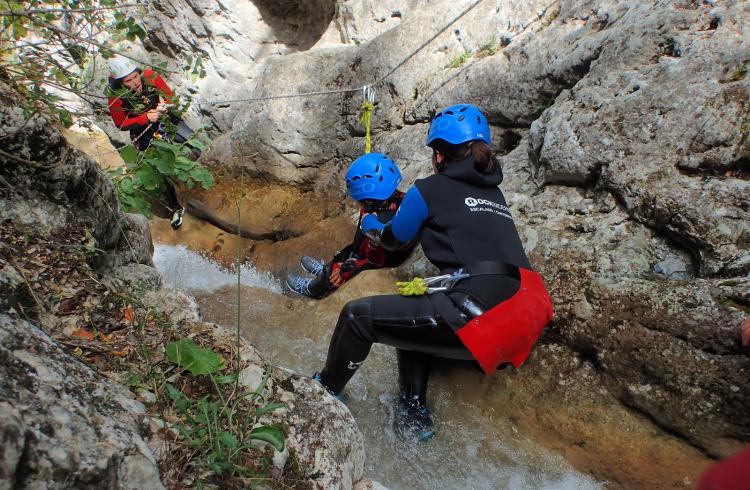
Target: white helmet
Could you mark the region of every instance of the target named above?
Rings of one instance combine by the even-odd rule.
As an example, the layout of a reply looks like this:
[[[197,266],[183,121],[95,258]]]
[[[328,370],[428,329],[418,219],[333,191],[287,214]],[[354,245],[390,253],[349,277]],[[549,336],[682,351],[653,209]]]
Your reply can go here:
[[[116,79],[120,79],[125,77],[138,69],[138,67],[133,60],[120,56],[115,56],[108,61],[111,76]]]

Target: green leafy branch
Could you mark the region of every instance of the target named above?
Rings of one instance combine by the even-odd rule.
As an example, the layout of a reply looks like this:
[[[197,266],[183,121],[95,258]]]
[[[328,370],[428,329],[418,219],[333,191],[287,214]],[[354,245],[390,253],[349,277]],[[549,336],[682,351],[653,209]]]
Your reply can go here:
[[[131,144],[121,148],[120,154],[126,164],[125,168],[118,167],[108,171],[112,180],[116,187],[120,201],[127,212],[138,212],[148,217],[151,216],[151,202],[160,199],[169,185],[176,181],[182,182],[189,189],[199,186],[206,190],[214,185],[214,178],[208,168],[194,160],[195,150],[202,151],[205,143],[201,132],[196,132],[184,143],[178,144],[154,137],[146,150],[140,152]],[[167,119],[164,123],[168,133],[174,134],[176,128]]]
[[[104,31],[132,40],[143,39],[147,33],[137,22],[136,17],[125,13],[124,9],[133,9],[141,4],[124,3],[108,0],[27,0],[21,1],[1,0],[0,7],[0,65],[4,77],[19,88],[26,99],[26,114],[31,114],[44,107],[57,115],[61,124],[68,126],[73,122],[71,110],[55,92],[72,92],[93,105],[91,98],[99,96],[84,93],[83,89],[93,80],[84,80],[85,74],[94,72],[89,67],[95,54],[100,53],[105,59],[114,53],[113,47],[98,39]]]

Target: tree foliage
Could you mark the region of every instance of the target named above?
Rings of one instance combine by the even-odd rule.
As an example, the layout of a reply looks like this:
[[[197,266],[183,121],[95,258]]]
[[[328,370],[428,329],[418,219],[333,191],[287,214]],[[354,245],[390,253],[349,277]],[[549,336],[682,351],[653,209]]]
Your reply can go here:
[[[0,0],[0,76],[13,84],[22,93],[24,113],[28,117],[43,108],[56,114],[61,124],[68,127],[77,119],[85,121],[94,114],[94,109],[106,107],[106,97],[126,95],[127,90],[100,92],[103,80],[96,80],[97,67],[116,54],[132,58],[115,47],[124,40],[134,42],[144,39],[147,33],[137,20],[143,14],[144,4],[107,0]],[[184,114],[190,103],[190,98],[172,96],[169,114],[164,114],[161,121],[163,140],[156,139],[144,152],[138,152],[131,144],[120,151],[127,167],[111,173],[125,210],[149,214],[149,202],[159,197],[171,182],[181,181],[191,188],[198,185],[208,189],[214,182],[209,171],[194,160],[208,140],[199,132],[182,144],[172,143],[176,128],[172,122]],[[187,56],[180,68],[194,80],[206,74],[200,58]],[[167,69],[167,62],[156,65],[133,59],[142,66],[149,66],[163,76],[174,72]],[[86,104],[75,104],[81,98]]]
[[[102,98],[102,94],[93,93],[95,64],[113,55],[116,51],[111,45],[121,39],[135,40],[144,38],[147,32],[136,22],[138,4],[117,2],[113,0],[28,0],[24,1],[0,0],[0,63],[4,76],[16,85],[26,98],[24,108],[28,114],[35,112],[41,104],[59,116],[61,124],[68,126],[73,122],[73,116],[87,116],[91,113],[74,109],[64,96],[72,93],[95,107],[95,100]]]

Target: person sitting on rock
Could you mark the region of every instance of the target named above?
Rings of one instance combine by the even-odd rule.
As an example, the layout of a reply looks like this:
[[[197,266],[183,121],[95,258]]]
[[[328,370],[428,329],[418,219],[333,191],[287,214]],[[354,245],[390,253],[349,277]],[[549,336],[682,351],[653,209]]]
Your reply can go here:
[[[110,75],[109,84],[111,91],[108,98],[109,111],[116,128],[129,132],[131,141],[138,150],[145,151],[157,133],[160,137],[167,136],[159,119],[166,113],[173,124],[177,127],[177,131],[171,138],[177,143],[185,143],[193,132],[181,118],[169,112],[168,107],[172,104],[173,92],[163,79],[152,69],[141,70],[134,61],[123,56],[116,56],[109,60]],[[176,229],[181,225],[184,209],[178,202],[173,182],[166,182],[167,186],[164,205],[172,214],[172,227]]]
[[[330,294],[360,272],[364,270],[398,266],[408,257],[412,250],[415,242],[397,251],[389,251],[375,244],[363,234],[358,223],[353,241],[334,255],[332,260],[327,263],[309,256],[303,256],[300,262],[301,267],[314,277],[305,277],[289,273],[286,279],[286,285],[293,292],[315,299],[320,299]],[[385,223],[392,219],[404,196],[397,188],[401,180],[401,174],[396,164],[386,156],[380,153],[369,153],[355,160],[346,172],[345,178],[348,196],[360,203],[360,220],[367,214],[372,213]]]

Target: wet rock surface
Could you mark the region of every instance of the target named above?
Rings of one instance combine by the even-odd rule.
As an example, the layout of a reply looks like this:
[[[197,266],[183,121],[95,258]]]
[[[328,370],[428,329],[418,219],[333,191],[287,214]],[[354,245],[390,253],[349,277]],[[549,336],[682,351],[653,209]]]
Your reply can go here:
[[[347,2],[337,3],[307,2],[305,8],[320,7],[309,20],[278,17],[289,4],[247,3],[230,8],[188,2],[165,4],[148,19],[151,45],[167,54],[191,52],[210,53],[209,77],[199,85],[202,101],[353,88],[376,81],[399,66],[377,89],[378,103],[373,119],[374,149],[388,152],[402,167],[406,184],[429,173],[429,153],[421,145],[434,110],[460,101],[480,104],[492,124],[494,145],[507,177],[502,186],[531,259],[549,285],[557,316],[528,365],[517,374],[492,378],[489,389],[506,403],[537,407],[525,425],[545,443],[560,450],[580,468],[626,487],[689,485],[708,457],[726,456],[750,441],[750,423],[746,408],[750,393],[750,358],[739,342],[739,327],[750,311],[750,226],[748,180],[749,9],[747,1],[722,2],[594,0],[526,3],[523,10],[498,2],[483,2],[411,59],[415,49],[469,6],[469,2],[421,2],[412,10],[389,3]],[[205,155],[205,162],[257,181],[260,188],[274,181],[296,207],[270,196],[256,200],[274,213],[245,213],[253,225],[289,224],[303,233],[280,243],[245,243],[242,250],[261,268],[281,275],[292,268],[302,253],[326,257],[349,239],[354,213],[340,206],[342,169],[364,149],[358,90],[316,97],[202,107],[201,112],[215,128],[227,131]],[[70,205],[104,197],[111,204],[112,192],[76,152],[61,153],[61,138],[42,119],[23,126],[20,109],[7,111],[13,100],[5,93],[0,137],[17,159],[3,160],[2,186],[17,188],[34,200],[2,199],[2,217],[54,232],[63,228]],[[101,248],[120,243],[113,209],[91,204],[80,213]],[[0,290],[13,289],[3,305],[29,304],[19,275],[6,268]],[[230,238],[209,228],[195,247],[231,257]],[[466,50],[476,51],[494,37],[496,53],[473,57],[453,69],[450,64]],[[656,456],[644,477],[633,473],[644,466],[639,449]],[[310,34],[295,46],[282,42],[306,26]],[[403,275],[428,269],[422,259],[397,272]],[[234,205],[227,201],[211,203],[231,220]],[[351,294],[366,294],[372,285],[352,283]],[[140,245],[132,260],[143,262],[147,252]],[[360,20],[372,15],[384,21],[371,24]],[[49,145],[34,145],[41,134]],[[612,421],[628,418],[624,429]],[[304,321],[291,312],[288,321]],[[20,425],[16,416],[7,427]]]

